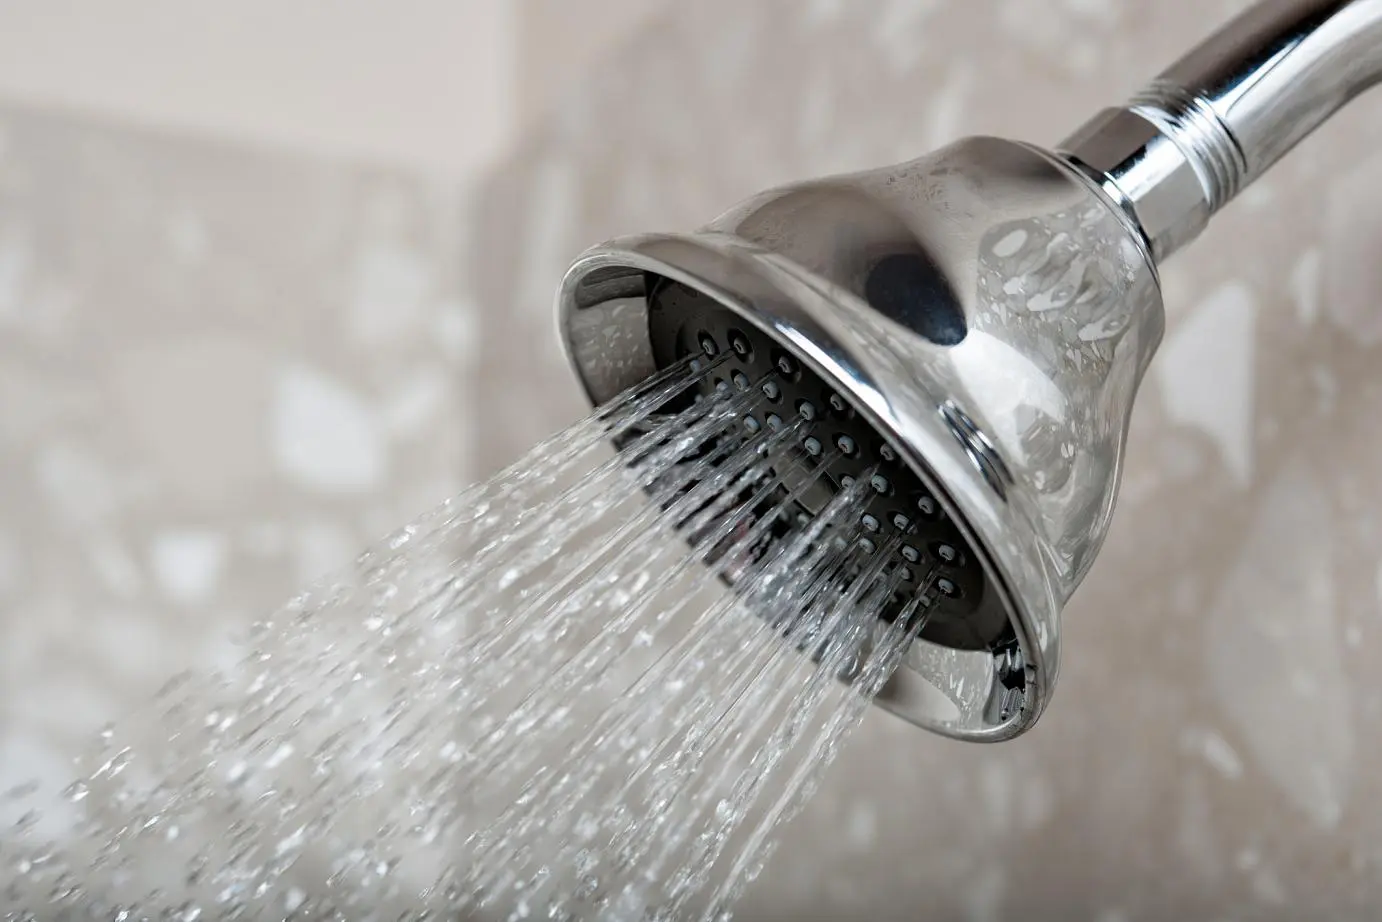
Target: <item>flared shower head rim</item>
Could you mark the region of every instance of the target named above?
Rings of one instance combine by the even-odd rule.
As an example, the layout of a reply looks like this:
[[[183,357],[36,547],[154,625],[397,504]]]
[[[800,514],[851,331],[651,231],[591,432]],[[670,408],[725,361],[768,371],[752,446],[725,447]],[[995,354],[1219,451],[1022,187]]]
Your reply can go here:
[[[871,345],[843,314],[870,308],[778,256],[724,234],[709,232],[689,235],[656,234],[621,238],[585,252],[568,270],[558,294],[557,309],[561,345],[588,399],[595,405],[612,398],[627,381],[601,388],[592,384],[592,371],[573,339],[576,318],[581,310],[618,298],[636,298],[647,273],[683,284],[707,295],[770,336],[843,394],[880,434],[886,435],[912,470],[935,495],[980,558],[1004,606],[1022,652],[1025,684],[1022,708],[1004,719],[972,713],[956,720],[936,708],[937,684],[905,666],[877,699],[878,705],[917,725],[949,737],[978,742],[997,742],[1022,734],[1036,722],[1048,702],[1059,665],[1059,607],[1034,541],[1024,540],[1035,532],[1012,496],[1002,497],[987,484],[939,407],[928,413],[900,406],[877,381],[896,376],[871,358]],[[996,702],[1007,692],[995,666],[986,693]],[[592,292],[592,278],[598,279],[603,291]]]

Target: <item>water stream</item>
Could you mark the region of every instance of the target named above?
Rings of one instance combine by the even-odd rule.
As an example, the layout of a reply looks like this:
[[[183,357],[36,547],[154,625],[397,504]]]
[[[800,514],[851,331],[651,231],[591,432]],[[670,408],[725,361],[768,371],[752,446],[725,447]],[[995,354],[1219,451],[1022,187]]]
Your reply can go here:
[[[877,616],[904,576],[895,545],[876,546],[860,529],[869,478],[840,487],[814,518],[801,519],[797,499],[818,480],[829,458],[775,450],[810,435],[807,419],[763,429],[743,423],[763,398],[755,388],[691,400],[690,386],[714,371],[702,358],[665,371],[541,445],[501,474],[455,497],[362,555],[354,565],[254,627],[239,665],[220,674],[178,676],[144,710],[101,732],[63,796],[45,800],[46,782],[27,786],[0,799],[0,919],[271,919],[722,920],[771,853],[775,834],[801,806],[925,619],[926,579],[911,608],[889,624]]]

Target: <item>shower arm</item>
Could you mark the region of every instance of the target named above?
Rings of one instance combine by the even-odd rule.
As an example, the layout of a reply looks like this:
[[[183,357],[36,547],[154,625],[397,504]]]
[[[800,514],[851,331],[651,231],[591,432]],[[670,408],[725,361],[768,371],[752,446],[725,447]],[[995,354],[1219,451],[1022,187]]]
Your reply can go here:
[[[1198,236],[1212,215],[1354,97],[1382,79],[1382,0],[1265,0],[1253,5],[1175,63],[1124,106],[1103,110],[1058,147],[1061,154],[1088,176],[1128,215],[1140,230],[1157,264]]]

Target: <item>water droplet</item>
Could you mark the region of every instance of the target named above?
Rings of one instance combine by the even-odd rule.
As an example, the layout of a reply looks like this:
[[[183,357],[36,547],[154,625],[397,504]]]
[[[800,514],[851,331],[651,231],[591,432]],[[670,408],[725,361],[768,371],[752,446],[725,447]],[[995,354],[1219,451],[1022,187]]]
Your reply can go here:
[[[295,751],[293,745],[283,741],[274,751],[265,762],[265,766],[270,769],[275,769],[281,766]]]
[[[249,768],[248,763],[243,760],[238,760],[231,765],[226,774],[226,780],[231,786],[235,786],[244,780],[248,774]]]

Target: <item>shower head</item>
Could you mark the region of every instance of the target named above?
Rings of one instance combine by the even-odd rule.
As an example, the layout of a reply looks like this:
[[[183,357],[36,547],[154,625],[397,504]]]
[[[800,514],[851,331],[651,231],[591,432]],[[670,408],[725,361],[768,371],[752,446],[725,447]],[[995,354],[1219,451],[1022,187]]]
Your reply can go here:
[[[1133,396],[1164,331],[1157,265],[1196,236],[1216,210],[1382,72],[1382,0],[1267,2],[1251,8],[1177,63],[1126,106],[1101,112],[1054,151],[998,138],[970,138],[904,164],[784,186],[753,197],[696,232],[625,237],[588,251],[568,271],[558,295],[563,344],[589,399],[598,404],[663,368],[701,352],[718,358],[717,377],[703,382],[762,387],[780,417],[807,419],[799,439],[779,446],[782,464],[833,445],[818,491],[795,499],[802,522],[853,477],[880,478],[865,516],[938,576],[927,588],[930,614],[877,703],[921,726],[961,739],[996,742],[1030,729],[1048,703],[1060,662],[1060,611],[1091,567],[1110,525]]]
[[[584,255],[569,272],[560,294],[567,350],[591,399],[598,404],[694,350],[730,351],[722,379],[758,380],[775,367],[783,412],[814,416],[806,439],[854,448],[836,455],[835,485],[876,465],[889,482],[873,515],[883,528],[924,528],[911,546],[939,560],[941,546],[952,548],[957,565],[945,570],[953,594],[933,614],[879,703],[925,725],[961,736],[992,739],[1017,732],[1043,705],[1058,657],[1060,607],[1084,573],[1106,529],[1131,395],[1162,330],[1153,264],[1133,229],[1079,172],[1051,154],[1008,141],[974,138],[899,167],[806,183],[758,196],[694,235],[648,235],[619,241]]]

